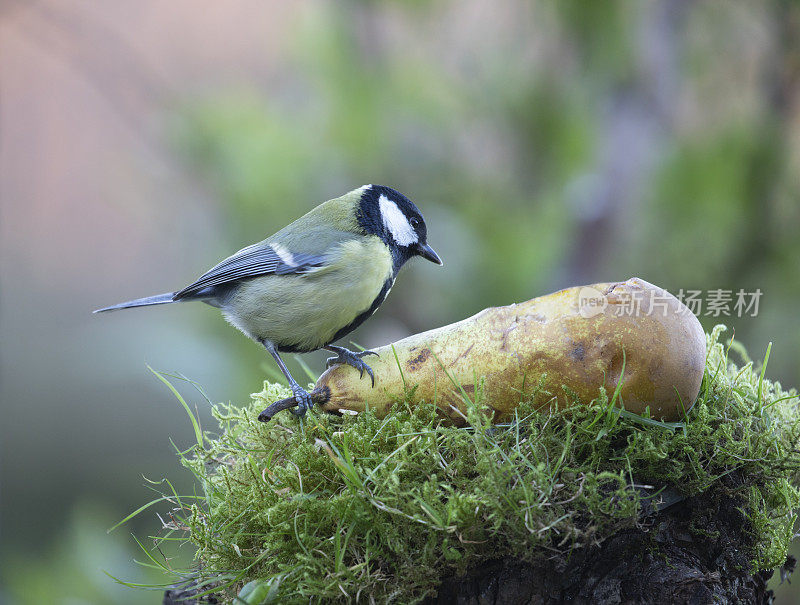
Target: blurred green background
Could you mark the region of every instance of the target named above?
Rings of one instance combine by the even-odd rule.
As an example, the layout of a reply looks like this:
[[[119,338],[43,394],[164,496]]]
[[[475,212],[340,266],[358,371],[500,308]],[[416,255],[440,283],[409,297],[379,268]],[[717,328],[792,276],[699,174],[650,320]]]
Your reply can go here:
[[[487,306],[522,301],[566,286],[638,276],[671,290],[762,290],[757,316],[700,317],[706,329],[723,320],[757,359],[774,340],[768,374],[789,386],[800,384],[800,181],[800,5],[789,0],[739,1],[390,1],[138,0],[93,3],[88,0],[7,0],[0,5],[0,271],[0,378],[2,482],[0,486],[0,603],[156,603],[161,595],[118,587],[103,571],[131,581],[153,581],[138,565],[133,532],[144,540],[160,526],[154,510],[108,535],[105,529],[154,496],[149,481],[169,477],[180,492],[193,489],[188,474],[177,465],[173,447],[189,446],[193,432],[181,407],[144,364],[196,380],[214,401],[244,402],[273,371],[264,351],[226,326],[215,310],[199,304],[90,316],[95,307],[181,287],[232,251],[268,235],[320,202],[366,183],[390,184],[417,202],[429,223],[430,241],[446,262],[443,268],[416,261],[404,270],[387,303],[351,339],[367,347],[463,318]],[[189,384],[177,384],[209,427],[208,403]],[[304,356],[314,371],[321,371],[325,355]],[[800,602],[785,584],[777,602]]]

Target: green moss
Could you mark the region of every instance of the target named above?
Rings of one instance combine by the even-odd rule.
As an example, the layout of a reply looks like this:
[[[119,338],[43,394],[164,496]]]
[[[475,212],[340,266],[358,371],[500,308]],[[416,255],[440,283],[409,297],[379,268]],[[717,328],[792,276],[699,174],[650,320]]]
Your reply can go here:
[[[411,409],[402,403],[383,421],[370,413],[341,417],[310,413],[304,422],[287,415],[268,424],[257,422],[257,414],[270,403],[289,394],[286,388],[267,383],[246,408],[218,405],[214,411],[222,429],[218,435],[208,434],[181,458],[199,480],[205,495],[194,504],[183,502],[173,514],[173,528],[183,528],[196,549],[203,574],[232,596],[247,583],[247,603],[307,601],[311,598],[348,600],[370,594],[378,601],[412,602],[434,593],[440,579],[507,555],[532,562],[547,557],[568,557],[571,549],[603,540],[621,528],[640,523],[647,499],[664,487],[688,496],[718,494],[735,498],[749,521],[747,551],[753,569],[769,569],[783,564],[800,500],[798,489],[800,424],[796,397],[754,371],[746,356],[740,369],[727,359],[732,347],[718,343],[722,325],[709,336],[709,357],[700,398],[682,423],[663,423],[616,410],[603,390],[594,403],[561,414],[538,413],[522,402],[515,422],[500,427],[489,424],[476,404],[469,414],[470,427],[463,429],[436,425],[432,405]],[[743,479],[733,487],[723,479],[734,473]],[[698,517],[692,525],[700,533],[708,524]]]

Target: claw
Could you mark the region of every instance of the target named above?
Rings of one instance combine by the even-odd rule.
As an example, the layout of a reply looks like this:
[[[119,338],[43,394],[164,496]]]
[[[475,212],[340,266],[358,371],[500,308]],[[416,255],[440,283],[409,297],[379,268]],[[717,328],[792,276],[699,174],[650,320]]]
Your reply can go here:
[[[292,414],[299,417],[303,417],[309,409],[310,410],[313,406],[313,402],[309,393],[300,387],[294,388],[293,386],[292,390],[295,400],[298,405],[297,409],[290,410]]]
[[[360,373],[360,378],[363,378],[364,370],[368,373],[371,379],[373,388],[375,384],[374,374],[370,366],[361,359],[368,355],[380,356],[376,352],[372,351],[353,352],[342,347],[330,347],[330,349],[338,353],[337,357],[328,358],[326,362],[326,367],[329,368],[337,364],[345,364],[357,369]]]

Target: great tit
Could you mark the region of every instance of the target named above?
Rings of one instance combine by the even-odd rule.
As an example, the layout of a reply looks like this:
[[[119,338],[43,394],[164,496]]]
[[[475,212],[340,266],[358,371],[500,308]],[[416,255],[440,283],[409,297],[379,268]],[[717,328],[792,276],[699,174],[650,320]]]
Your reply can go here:
[[[323,349],[337,353],[326,364],[344,363],[370,375],[374,386],[374,373],[362,359],[372,351],[355,352],[331,344],[354,330],[373,314],[386,298],[401,267],[415,255],[441,265],[441,259],[427,243],[427,227],[417,206],[398,191],[384,186],[366,185],[340,197],[325,202],[263,241],[244,248],[222,261],[191,284],[178,291],[138,299],[96,310],[95,313],[129,308],[198,300],[219,308],[227,321],[268,350],[289,382],[298,407],[294,413],[301,416],[313,405],[309,394],[293,379],[278,353],[285,352],[303,353]]]

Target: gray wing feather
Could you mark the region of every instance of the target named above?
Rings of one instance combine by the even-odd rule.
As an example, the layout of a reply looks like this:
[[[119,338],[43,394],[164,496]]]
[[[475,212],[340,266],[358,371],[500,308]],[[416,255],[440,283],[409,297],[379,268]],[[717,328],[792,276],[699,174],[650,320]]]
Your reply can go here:
[[[283,250],[281,255],[270,245],[264,242],[246,247],[224,260],[204,274],[196,281],[173,295],[175,301],[196,294],[204,289],[232,282],[238,280],[270,274],[282,275],[297,274],[302,274],[315,267],[319,267],[325,264],[325,257],[321,255],[299,254],[289,254]]]

